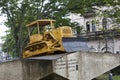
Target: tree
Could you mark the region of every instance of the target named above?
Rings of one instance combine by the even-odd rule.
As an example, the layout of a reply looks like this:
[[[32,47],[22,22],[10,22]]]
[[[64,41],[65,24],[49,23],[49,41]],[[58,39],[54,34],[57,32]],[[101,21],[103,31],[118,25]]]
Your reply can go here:
[[[49,19],[54,19],[56,20],[56,24],[54,25],[59,26],[62,22],[62,25],[72,25],[74,24],[70,23],[70,20],[66,18],[66,17],[68,13],[68,9],[67,11],[66,4],[69,2],[66,0],[1,0],[0,2],[0,6],[2,10],[2,13],[5,14],[6,14],[7,18],[6,25],[10,30],[9,29],[9,33],[6,37],[6,38],[5,42],[3,46],[3,50],[6,51],[6,47],[8,51],[9,50],[10,53],[14,55],[13,57],[17,56],[21,56],[22,50],[23,48],[26,44],[28,40],[28,36],[24,36],[28,34],[27,33],[26,31],[27,31],[25,27],[26,24],[34,20],[39,19],[46,19],[51,18]]]
[[[108,9],[104,11],[107,11],[103,13],[105,14],[102,15],[108,15],[106,16],[110,18],[114,21],[112,22],[119,24],[120,22],[120,0],[70,0],[67,6],[67,7],[69,11],[69,12],[76,13],[81,13],[79,14],[83,15],[88,12],[97,10],[93,7],[96,6],[100,8],[104,6],[108,7]]]
[[[23,2],[22,4],[19,4],[20,2],[13,0],[1,0],[0,5],[2,6],[0,6],[2,9],[2,13],[6,14],[7,16],[7,22],[5,23],[8,28],[9,26],[10,30],[10,31],[7,37],[5,38],[7,38],[4,47],[5,45],[4,49],[6,49],[6,45],[10,53],[11,52],[13,53],[11,54],[18,52],[18,53],[22,51],[20,51],[21,49],[21,44],[20,44],[23,39],[22,35],[22,33],[23,35],[22,30],[26,28],[23,28],[24,24],[23,22],[24,20],[27,7],[26,4],[27,6],[27,2]],[[18,54],[17,54],[18,56],[20,55]]]

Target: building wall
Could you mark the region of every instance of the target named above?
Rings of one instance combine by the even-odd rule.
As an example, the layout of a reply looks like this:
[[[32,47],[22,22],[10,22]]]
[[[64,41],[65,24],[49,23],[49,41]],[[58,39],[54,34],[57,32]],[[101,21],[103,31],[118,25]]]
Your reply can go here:
[[[53,61],[53,67],[54,73],[56,73],[60,75],[69,79],[70,80],[91,80],[96,77],[120,65],[120,55],[116,54],[108,53],[99,53],[101,52],[97,53],[89,52],[88,53],[84,52],[74,52],[76,53],[72,53],[62,57],[58,59]]]
[[[34,60],[14,60],[16,61],[11,61],[5,62],[0,64],[0,80],[39,80],[44,77],[50,74],[50,72],[51,74],[53,70],[52,67],[52,62],[50,61]]]
[[[71,17],[70,16],[72,22],[77,22],[82,25],[83,25],[83,33],[87,34],[85,33],[89,34],[89,32],[94,32],[101,31],[103,28],[102,22],[103,16],[99,15],[91,17],[83,18],[85,17],[80,17],[80,15],[74,14],[72,14]],[[105,47],[105,40],[90,40],[89,42],[88,40],[88,45],[91,49],[93,48],[95,49],[91,51],[98,52],[102,52],[106,51],[101,49]],[[120,53],[120,43],[119,45],[120,41],[120,40],[115,38],[112,40],[107,40],[108,46],[112,49],[108,51],[115,53]],[[107,26],[106,26],[108,30],[111,29],[115,28],[115,25],[113,28],[114,23],[113,25],[111,19],[107,18]],[[92,21],[95,21],[94,27],[95,25],[95,30],[93,30]],[[88,31],[87,27],[87,23],[89,23],[90,30]]]
[[[90,40],[92,41],[88,41],[88,45],[91,50],[91,51],[96,52],[104,52],[106,50],[102,48],[107,47],[105,45],[105,41],[103,40]],[[115,38],[114,40],[108,40],[107,42],[108,48],[109,46],[108,51],[116,54],[120,54],[120,40]]]
[[[120,55],[120,39],[114,39],[114,52],[117,53],[117,51]]]
[[[22,72],[24,75],[22,76],[23,78],[23,80],[39,80],[44,77],[48,75],[53,72],[52,65],[52,61],[42,60],[26,60],[22,61],[22,69],[23,67]]]
[[[84,17],[80,16],[80,14],[73,14],[71,13],[69,17],[71,20],[71,22],[75,22],[79,23],[80,26],[84,25]]]
[[[68,18],[70,18],[72,22],[76,22],[80,24],[80,26],[83,26],[83,31],[86,31],[87,30],[86,25],[87,27],[86,23],[88,22],[90,25],[90,32],[94,32],[92,29],[92,22],[95,21],[95,31],[101,31],[102,27],[103,29],[102,22],[103,16],[101,16],[101,14],[96,16],[84,18],[83,16],[80,16],[80,14],[70,14],[70,17]],[[115,27],[112,26],[115,24],[112,24],[112,22],[110,18],[107,18],[107,27],[106,25],[107,29],[111,29]]]
[[[0,63],[0,80],[23,80],[23,79],[22,75],[23,77],[22,69],[22,65],[21,61],[17,60],[18,61],[12,61],[8,62]]]

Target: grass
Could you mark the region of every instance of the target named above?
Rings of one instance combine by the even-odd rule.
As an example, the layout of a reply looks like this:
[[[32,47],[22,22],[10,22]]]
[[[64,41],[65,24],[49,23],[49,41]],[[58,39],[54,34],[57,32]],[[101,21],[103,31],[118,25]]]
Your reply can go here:
[[[98,77],[96,78],[99,80],[108,80],[108,75],[106,74],[104,74]]]
[[[118,76],[113,76],[113,80],[120,80],[120,75],[116,75]]]
[[[99,80],[108,80],[108,74],[104,74],[98,77],[96,78]],[[113,76],[113,80],[120,80],[120,75],[115,75],[117,76]]]

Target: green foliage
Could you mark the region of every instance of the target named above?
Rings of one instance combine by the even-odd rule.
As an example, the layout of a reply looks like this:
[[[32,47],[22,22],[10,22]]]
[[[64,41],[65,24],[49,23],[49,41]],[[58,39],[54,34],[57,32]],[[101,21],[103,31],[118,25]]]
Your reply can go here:
[[[120,28],[119,27],[115,27],[112,29],[120,33]]]
[[[2,11],[3,14],[6,14],[7,18],[7,21],[5,23],[6,25],[10,30],[6,37],[4,37],[5,41],[4,45],[3,46],[3,51],[5,51],[11,53],[12,56],[13,54],[13,57],[17,56],[21,57],[22,50],[27,43],[29,38],[28,37],[27,30],[25,26],[28,23],[37,19],[55,19],[57,21],[56,26],[59,26],[61,22],[63,26],[64,25],[71,25],[70,22],[70,20],[66,18],[67,14],[68,14],[68,10],[66,8],[66,4],[69,2],[66,0],[1,0],[0,3],[0,7]]]
[[[75,13],[81,13],[83,15],[87,12],[92,10],[92,6],[98,6],[105,5],[105,3],[108,3],[108,0],[104,1],[106,0],[70,0],[67,6],[69,11]],[[109,1],[110,1],[111,0],[109,0]]]
[[[120,80],[120,75],[116,75],[118,76],[113,76],[113,80]]]
[[[99,10],[100,11],[102,12],[102,16],[107,17],[108,19],[108,17],[115,20],[112,21],[116,21],[114,22],[119,24],[120,22],[120,0],[70,0],[67,6],[69,11],[73,13],[79,13],[84,16],[85,13],[88,13],[92,11],[98,10],[98,9],[93,8],[93,6],[96,6],[100,8],[104,6],[108,7],[108,9],[104,11]],[[110,8],[111,7],[113,8]]]
[[[96,78],[97,79],[104,80],[108,80],[108,74],[110,73],[107,73],[103,74]]]
[[[96,80],[108,80],[109,79],[108,76],[109,73],[104,73],[106,74],[103,74],[95,79]],[[113,80],[120,80],[120,75],[113,75]]]
[[[120,66],[117,67],[111,70],[114,75],[120,75]]]

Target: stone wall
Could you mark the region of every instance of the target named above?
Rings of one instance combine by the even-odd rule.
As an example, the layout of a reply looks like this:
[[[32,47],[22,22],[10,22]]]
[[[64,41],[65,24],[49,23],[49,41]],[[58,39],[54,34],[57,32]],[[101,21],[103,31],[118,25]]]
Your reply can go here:
[[[22,70],[22,66],[21,61],[17,60],[16,61],[12,61],[1,63],[0,64],[0,80],[23,80],[23,78],[22,75],[23,77]]]
[[[53,64],[54,62],[53,68],[55,69],[53,69],[55,73],[67,78],[70,80],[90,80],[110,70],[120,65],[120,54],[106,53],[99,53],[95,52],[97,53],[89,52],[75,52],[77,53],[72,53],[68,55],[62,57],[56,60],[54,60]]]
[[[120,55],[119,54],[107,53],[83,53],[82,55],[82,52],[79,56],[80,60],[79,58],[79,70],[80,74],[79,72],[80,76],[80,79],[78,80],[90,80],[108,71],[120,65]]]
[[[52,61],[38,60],[24,60],[22,63],[23,67],[23,71],[22,71],[24,75],[23,76],[23,80],[39,80],[44,77],[52,73],[53,72],[52,65]]]
[[[83,52],[75,52],[77,53],[73,53],[62,56],[59,58],[55,60],[32,60],[28,59],[12,61],[8,62],[0,63],[0,80],[47,80],[45,79],[50,80],[48,79],[52,77],[52,80],[71,80],[90,80],[114,68],[120,65],[120,54],[103,53]]]
[[[17,60],[15,61],[11,61],[3,63],[0,64],[0,80],[39,80],[45,76],[50,75],[48,74],[52,73],[53,69],[52,71],[52,62],[50,61],[34,60]]]

